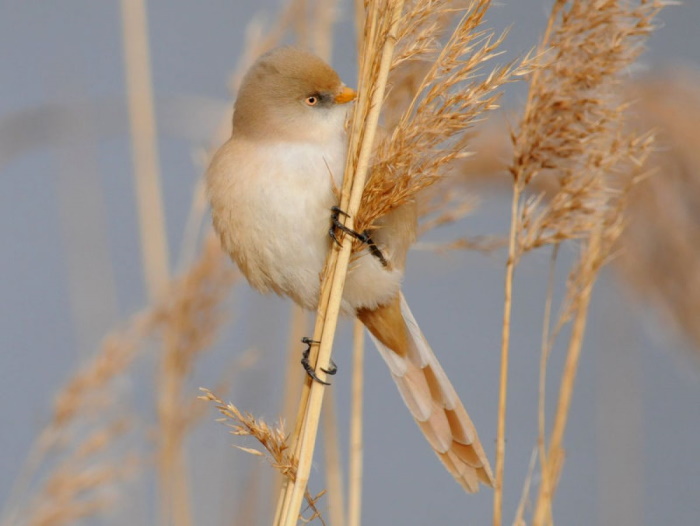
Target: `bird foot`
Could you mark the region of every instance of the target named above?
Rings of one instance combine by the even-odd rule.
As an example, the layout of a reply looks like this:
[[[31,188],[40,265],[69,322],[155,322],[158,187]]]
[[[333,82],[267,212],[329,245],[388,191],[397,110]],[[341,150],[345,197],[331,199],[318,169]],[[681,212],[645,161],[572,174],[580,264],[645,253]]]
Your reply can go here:
[[[337,206],[333,206],[331,209],[331,219],[332,225],[329,231],[329,234],[336,244],[341,245],[341,244],[337,236],[336,230],[339,230],[362,242],[364,244],[366,244],[371,254],[379,260],[383,267],[387,267],[388,263],[382,252],[370,237],[367,231],[360,233],[345,226],[340,220],[341,215],[348,217],[350,217],[346,212],[342,210]]]
[[[304,336],[300,341],[308,346],[303,352],[301,362],[301,363],[308,375],[314,380],[324,385],[330,385],[330,383],[321,380],[316,374],[309,361],[311,346],[320,344],[320,342]],[[337,367],[331,358],[329,369],[321,368],[321,371],[331,376],[337,374]]]

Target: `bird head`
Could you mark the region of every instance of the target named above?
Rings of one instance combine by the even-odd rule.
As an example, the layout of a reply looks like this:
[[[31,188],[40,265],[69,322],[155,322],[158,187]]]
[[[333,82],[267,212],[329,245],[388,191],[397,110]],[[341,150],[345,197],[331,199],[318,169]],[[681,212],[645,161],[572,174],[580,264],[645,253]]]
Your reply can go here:
[[[331,67],[315,55],[292,47],[284,47],[275,49],[260,57],[251,67],[244,78],[234,107],[233,134],[257,140],[271,140],[324,142],[344,132],[344,121],[347,113],[348,103],[355,99],[356,92],[345,85]]]

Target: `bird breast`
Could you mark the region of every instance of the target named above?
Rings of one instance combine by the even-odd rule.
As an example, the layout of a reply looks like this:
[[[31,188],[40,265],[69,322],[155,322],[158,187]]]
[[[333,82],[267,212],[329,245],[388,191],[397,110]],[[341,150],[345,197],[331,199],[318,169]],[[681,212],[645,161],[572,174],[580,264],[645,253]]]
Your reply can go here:
[[[329,247],[330,209],[337,201],[332,186],[340,187],[345,161],[345,140],[341,137],[325,144],[298,142],[282,142],[252,143],[233,138],[215,155],[207,175],[214,225],[221,238],[223,247],[232,257],[253,287],[263,292],[271,291],[288,296],[305,308],[316,309],[320,287],[320,277]],[[376,258],[363,253],[351,262],[344,293],[343,310],[349,313],[362,306],[371,308],[389,299],[399,291],[401,272],[384,268]]]

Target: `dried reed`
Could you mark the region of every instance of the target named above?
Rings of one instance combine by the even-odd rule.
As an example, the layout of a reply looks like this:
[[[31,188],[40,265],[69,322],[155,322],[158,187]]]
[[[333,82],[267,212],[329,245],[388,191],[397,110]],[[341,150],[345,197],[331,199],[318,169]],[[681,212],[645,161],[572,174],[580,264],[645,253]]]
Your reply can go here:
[[[196,414],[191,406],[191,395],[186,392],[186,380],[200,354],[209,348],[216,334],[221,320],[218,309],[234,281],[234,274],[214,235],[210,235],[205,241],[204,248],[198,260],[187,273],[173,284],[171,297],[161,308],[158,314],[158,320],[163,329],[163,354],[158,375],[157,403],[158,423],[158,472],[163,493],[161,503],[161,517],[167,523],[185,526],[191,523],[191,516],[186,461],[184,457],[184,440]]]
[[[505,415],[508,378],[508,359],[513,277],[515,266],[524,253],[543,245],[555,245],[565,240],[579,240],[582,255],[570,274],[567,297],[554,333],[566,322],[573,319],[573,323],[554,425],[546,458],[542,459],[542,477],[533,524],[545,524],[551,521],[551,500],[562,463],[561,448],[585,326],[590,293],[600,268],[609,259],[612,248],[622,231],[621,214],[631,183],[614,188],[616,176],[641,163],[650,145],[650,136],[625,131],[624,105],[618,93],[620,73],[634,61],[640,52],[643,40],[652,30],[651,21],[662,6],[661,2],[642,2],[636,4],[611,0],[588,2],[559,0],[554,4],[540,50],[541,64],[533,73],[523,119],[518,130],[513,133],[514,157],[510,172],[513,177],[513,193],[509,253],[506,269],[500,386],[496,476],[498,480],[494,500],[494,525],[501,525],[505,435]],[[534,178],[547,172],[557,179],[558,188],[545,205],[543,195],[523,201],[521,197]]]
[[[55,467],[38,494],[28,508],[28,516],[22,519],[22,523],[32,526],[52,526],[74,524],[78,519],[95,515],[113,505],[114,499],[109,490],[139,469],[141,463],[136,457],[116,458],[105,458],[104,452],[122,437],[129,427],[125,419],[117,419],[82,438],[74,441],[74,450]]]
[[[656,130],[658,148],[652,153],[644,169],[655,174],[638,184],[631,194],[628,212],[628,225],[621,241],[620,256],[614,261],[620,277],[631,289],[636,298],[655,307],[669,325],[689,343],[696,352],[700,351],[700,326],[697,322],[700,316],[700,208],[700,143],[695,128],[700,116],[700,96],[698,92],[698,74],[690,71],[667,71],[660,75],[658,81],[651,77],[625,86],[630,98],[638,101],[633,118],[636,127]]]
[[[391,113],[401,115],[393,128],[379,144],[363,196],[362,206],[354,225],[361,230],[374,228],[378,219],[407,202],[413,201],[422,190],[445,178],[453,163],[468,156],[467,148],[472,138],[468,131],[485,112],[496,108],[502,86],[524,75],[528,70],[528,59],[519,64],[496,68],[482,79],[479,75],[484,63],[494,58],[504,36],[496,38],[492,31],[480,28],[490,1],[480,0],[469,3],[463,10],[455,10],[450,2],[418,1],[412,4],[402,18],[398,38],[399,51],[391,66],[399,77],[400,84],[391,87],[400,93],[394,98]],[[462,17],[443,47],[438,46],[446,24],[457,12]],[[411,71],[407,67],[414,62],[431,64],[428,68],[419,67]],[[399,109],[405,100],[408,104]]]
[[[31,524],[52,525],[69,524],[80,518],[102,512],[114,499],[105,497],[105,490],[111,488],[143,465],[127,447],[126,452],[118,452],[117,444],[126,431],[129,413],[115,394],[115,383],[130,372],[140,348],[147,339],[161,330],[166,341],[168,373],[170,379],[168,399],[179,401],[176,407],[167,406],[160,411],[162,420],[158,439],[164,444],[161,462],[172,462],[171,448],[179,448],[189,427],[201,414],[190,398],[182,394],[185,375],[190,371],[197,356],[208,347],[216,336],[222,301],[227,295],[235,275],[213,236],[208,238],[203,252],[191,269],[169,285],[169,291],[160,302],[138,314],[121,330],[107,336],[94,358],[72,377],[56,396],[51,420],[39,436],[28,460],[28,465],[10,500],[15,508],[4,513],[2,525],[16,524],[17,517],[31,517]],[[50,469],[36,496],[32,498],[26,496],[35,473],[50,454],[64,459]]]
[[[397,28],[404,2],[400,1],[389,5],[378,2],[367,7],[360,72],[359,94],[352,123],[348,158],[340,202],[340,207],[351,215],[346,218],[346,226],[353,228],[352,218],[358,211],[367,173],[382,102],[392,58]],[[295,442],[295,457],[299,459],[298,473],[295,481],[290,481],[281,499],[282,503],[278,524],[290,526],[296,523],[300,508],[302,495],[308,482],[324,389],[324,385],[310,380],[306,382],[309,389],[302,394],[299,414],[303,416]],[[339,313],[343,287],[352,245],[349,239],[345,238],[341,247],[331,251],[326,266],[314,335],[314,339],[320,342],[316,363],[329,363],[335,330]]]
[[[363,427],[362,423],[363,405],[363,392],[364,376],[363,372],[364,362],[364,327],[359,320],[355,320],[353,334],[353,371],[351,404],[350,431],[349,469],[348,511],[347,526],[360,526],[361,522],[362,498],[363,451]]]
[[[237,445],[235,447],[245,452],[255,456],[265,457],[268,462],[288,480],[296,480],[298,468],[296,458],[292,453],[287,442],[287,436],[281,422],[274,426],[270,426],[261,420],[248,413],[243,413],[234,405],[230,403],[226,404],[207,389],[202,388],[203,395],[199,399],[215,403],[217,410],[224,416],[219,421],[226,424],[231,430],[231,434],[238,436],[248,436],[253,438],[265,449],[264,453],[258,449],[245,447]],[[313,496],[306,490],[304,496],[308,506],[313,512],[312,516],[303,520],[309,522],[318,517],[325,526],[324,521],[316,505],[323,492]]]
[[[361,51],[359,95],[351,131],[346,178],[341,195],[341,207],[350,213],[346,226],[362,230],[374,228],[377,220],[396,208],[415,200],[418,192],[440,180],[451,163],[465,156],[464,149],[470,137],[466,132],[476,119],[487,110],[495,108],[499,96],[496,89],[527,72],[527,59],[521,65],[498,68],[481,80],[475,78],[482,64],[495,56],[501,38],[493,39],[493,33],[479,29],[489,1],[474,1],[460,11],[461,19],[441,50],[437,43],[445,28],[445,19],[455,12],[451,3],[418,1],[408,5],[405,13],[402,4],[368,4]],[[414,87],[405,109],[393,129],[374,151],[374,161],[370,169],[368,159],[373,147],[376,124],[388,76],[392,69],[404,67],[412,61],[433,61]],[[300,459],[298,485],[302,488],[306,481],[306,463],[310,463],[315,433],[317,404],[321,401],[323,387],[313,384],[300,404],[300,418],[306,419],[299,429],[297,442]],[[324,364],[328,360],[338,307],[332,303],[327,309],[323,293],[314,338],[321,341],[318,360]],[[340,248],[340,273],[334,258],[338,251],[331,252],[323,289],[328,295],[328,282],[333,279],[334,297],[339,302],[345,270],[343,260],[347,250]],[[300,490],[290,485],[284,499],[279,524],[290,524],[300,501]],[[371,170],[367,183],[363,184],[363,171]],[[349,182],[352,173],[360,173],[359,181]],[[359,212],[353,200],[362,198]],[[399,50],[392,59],[395,42]]]
[[[626,285],[637,300],[654,306],[674,330],[689,343],[693,351],[700,349],[700,333],[696,320],[700,311],[700,289],[698,285],[696,267],[700,259],[696,212],[700,207],[693,199],[700,193],[698,146],[696,134],[691,130],[700,115],[700,98],[697,93],[697,72],[680,69],[669,69],[656,74],[650,74],[625,81],[618,93],[630,107],[625,111],[629,126],[641,133],[654,129],[657,146],[645,162],[642,172],[659,175],[643,178],[632,190],[625,214],[628,220],[613,261],[619,279]],[[501,158],[513,155],[507,143],[505,130],[494,127],[479,127],[475,155],[459,163],[448,185],[436,185],[435,196],[426,196],[425,201],[435,200],[435,207],[429,202],[421,208],[421,215],[427,215],[448,206],[452,200],[455,212],[441,211],[437,217],[428,219],[421,227],[421,231],[432,229],[459,217],[460,209],[468,212],[476,205],[476,185],[501,191],[506,185]],[[439,245],[419,243],[419,247],[437,250],[461,249],[487,251],[498,248],[503,242],[499,237],[461,239]],[[556,176],[546,169],[529,183],[528,192],[543,196],[541,205],[553,198],[559,186]],[[621,173],[616,184],[623,184],[631,174]]]
[[[146,287],[150,301],[157,301],[164,292],[170,271],[168,246],[160,183],[160,172],[152,80],[151,76],[146,5],[143,0],[122,0],[123,40],[125,54],[127,86],[134,167],[134,176],[139,214],[143,268]],[[165,469],[166,463],[159,461],[160,499],[160,520],[163,525],[174,523],[183,526],[190,524],[188,505],[189,497],[184,487],[174,481],[185,481],[184,461],[179,450],[168,448],[161,450],[161,458],[167,456],[171,469]],[[161,390],[159,408],[162,412],[164,396],[173,395],[171,391]],[[169,381],[163,366],[163,374],[158,382],[163,386]],[[182,503],[182,508],[171,514],[172,504]]]
[[[77,517],[82,517],[103,510],[107,505],[105,493],[124,477],[126,472],[120,469],[125,463],[119,458],[105,458],[101,453],[108,443],[117,443],[127,429],[124,418],[107,414],[83,416],[76,405],[69,409],[77,422],[69,424],[67,420],[60,421],[55,428],[56,420],[46,428],[34,445],[22,474],[16,484],[8,503],[12,507],[5,510],[0,524],[7,526],[26,521],[37,524],[65,524]],[[51,466],[33,497],[29,496],[35,474],[42,465],[49,464],[46,458],[59,460]],[[82,483],[86,478],[93,478],[90,485]],[[99,397],[103,394],[98,390],[95,394]],[[91,476],[100,472],[99,478]]]
[[[302,392],[304,379],[299,370],[299,344],[304,336],[309,333],[309,317],[303,308],[293,304],[290,310],[290,324],[288,340],[287,361],[285,369],[285,380],[281,410],[281,414],[285,422],[293,422],[296,415],[296,403]],[[273,495],[279,495],[282,488],[287,486],[287,479],[283,477],[277,477],[272,487]]]
[[[170,271],[169,262],[169,255],[160,183],[160,171],[157,142],[157,135],[151,74],[146,5],[143,0],[122,0],[121,5],[123,26],[122,39],[124,50],[129,114],[131,129],[131,142],[134,167],[134,180],[138,205],[142,256],[145,284],[151,301],[156,301],[166,285]]]
[[[338,430],[337,411],[333,389],[328,391],[325,402],[322,408],[323,430],[327,490],[328,496],[328,517],[332,526],[345,526],[346,514],[341,454],[340,449],[340,439]]]
[[[7,503],[13,507],[4,511],[1,525],[6,526],[16,524],[19,517],[34,516],[42,524],[62,524],[64,519],[70,521],[76,513],[83,517],[102,510],[107,503],[99,496],[102,489],[120,479],[119,459],[109,459],[100,463],[88,453],[96,449],[92,444],[101,436],[101,449],[105,449],[108,442],[116,441],[125,431],[123,410],[113,400],[115,381],[130,370],[140,344],[156,326],[154,312],[145,312],[135,316],[125,329],[106,336],[96,355],[72,377],[55,396],[51,418],[31,448],[26,464],[12,491]],[[33,488],[33,480],[40,467],[48,463],[47,458],[60,457],[71,458],[80,457],[78,465],[65,461],[46,474],[45,481],[34,498],[29,496]],[[97,496],[79,484],[93,468],[101,472],[100,483],[95,485]],[[95,461],[93,466],[88,465],[88,460]],[[64,488],[57,493],[52,488]],[[36,503],[41,503],[40,509],[35,509]],[[67,489],[81,487],[80,491]],[[50,522],[51,516],[59,522]]]

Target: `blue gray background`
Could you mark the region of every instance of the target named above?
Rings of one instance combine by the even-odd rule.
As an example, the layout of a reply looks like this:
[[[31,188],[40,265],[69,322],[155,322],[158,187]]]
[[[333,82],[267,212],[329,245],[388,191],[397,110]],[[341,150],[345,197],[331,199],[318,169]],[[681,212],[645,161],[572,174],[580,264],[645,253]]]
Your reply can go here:
[[[142,279],[125,97],[119,2],[32,2],[0,0],[0,478],[0,503],[5,501],[33,440],[49,415],[51,396],[98,345],[101,335],[147,303]],[[595,294],[566,440],[567,458],[554,511],[558,525],[694,525],[700,520],[700,385],[697,359],[666,332],[654,313],[632,303],[606,271]],[[216,129],[231,111],[227,81],[243,47],[245,26],[262,8],[272,17],[277,4],[268,0],[252,2],[159,0],[148,3],[154,87],[171,260],[176,260],[195,182],[203,170],[196,151],[209,146]],[[443,255],[417,250],[411,256],[405,290],[412,309],[463,398],[491,457],[495,437],[504,256],[456,252]],[[465,497],[423,442],[377,354],[367,349],[364,524],[489,524],[491,513],[492,491]],[[536,436],[537,367],[548,253],[529,256],[516,274],[505,492],[505,517],[512,518]],[[274,420],[278,411],[286,327],[273,331],[260,319],[286,320],[289,302],[276,298],[261,298],[243,285],[235,288],[226,335],[192,378],[192,387],[214,384],[217,367],[252,344],[261,349],[261,361],[240,380],[230,398],[242,408]],[[190,454],[197,524],[227,524],[245,477],[244,454],[229,447],[233,439],[211,418],[192,438]],[[700,60],[700,4],[690,1],[665,10],[640,64],[651,69],[671,63],[695,67]],[[487,19],[497,29],[513,26],[504,47],[513,55],[533,47],[546,20],[549,2],[502,2],[492,8]],[[479,213],[432,238],[507,231],[508,196],[487,195]],[[345,451],[350,377],[349,330],[344,326],[335,355],[341,372],[334,383]],[[333,62],[349,85],[355,76],[350,8],[342,5]],[[150,524],[149,493],[132,492],[135,523]],[[506,96],[506,105],[516,109],[524,94],[516,88]],[[557,378],[563,361],[560,351],[552,359],[550,378]],[[322,466],[318,463],[316,488],[321,489]],[[550,400],[554,400],[557,385],[550,385]]]

